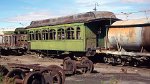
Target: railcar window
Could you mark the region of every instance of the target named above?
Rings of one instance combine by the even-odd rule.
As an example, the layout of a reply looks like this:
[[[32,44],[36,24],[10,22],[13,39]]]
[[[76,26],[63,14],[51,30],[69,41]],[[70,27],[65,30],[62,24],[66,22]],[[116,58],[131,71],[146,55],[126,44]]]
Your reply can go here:
[[[67,31],[66,35],[67,39],[74,39],[74,29],[71,27],[67,29]]]
[[[29,33],[29,40],[33,40],[34,35],[32,31]]]
[[[45,39],[48,40],[48,31],[46,29],[45,34]]]
[[[32,39],[30,40],[35,40],[35,35],[36,34],[32,33]]]
[[[40,31],[36,31],[36,35],[35,33],[36,37],[35,39],[38,40],[38,32]]]
[[[76,34],[76,39],[81,39],[80,34],[80,27],[77,27]]]
[[[56,31],[53,29],[52,28],[49,32],[49,39],[51,40],[55,40]]]
[[[41,35],[40,31],[36,31],[36,35],[35,33],[36,37],[35,35],[35,40],[41,40]]]
[[[42,36],[43,40],[48,40],[48,31],[47,30],[43,30],[42,32]]]
[[[41,36],[41,32],[38,32],[38,39],[41,40],[42,40]]]
[[[65,34],[64,29],[60,28],[62,29],[58,29],[58,36],[57,34],[58,39],[65,39],[65,37],[64,32]]]
[[[10,46],[12,41],[11,40],[11,36],[9,36],[9,42]]]
[[[8,37],[6,36],[5,36],[5,40],[4,41],[6,45],[8,41]]]
[[[42,33],[42,40],[46,40],[44,39],[45,37],[45,30],[43,30]]]

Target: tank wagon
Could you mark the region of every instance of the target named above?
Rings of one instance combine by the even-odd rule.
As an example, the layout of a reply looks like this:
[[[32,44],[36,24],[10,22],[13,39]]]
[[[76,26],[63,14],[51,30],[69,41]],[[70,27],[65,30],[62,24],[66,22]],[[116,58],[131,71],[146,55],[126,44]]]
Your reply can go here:
[[[104,61],[110,63],[116,64],[117,63],[122,63],[120,64],[124,65],[128,63],[134,65],[132,66],[137,66],[141,63],[145,62],[149,62],[150,56],[150,52],[149,54],[150,48],[150,20],[149,18],[147,19],[130,20],[122,21],[117,21],[115,22],[109,27],[107,35],[107,40],[106,38],[105,43],[106,45],[104,49],[100,48],[100,49],[96,51],[99,53],[104,53],[108,55],[104,56]]]
[[[26,30],[22,28],[16,28],[15,30],[11,31],[1,31],[0,38],[0,50],[2,55],[7,55],[13,52],[14,53],[15,51],[15,54],[20,55],[24,53],[25,51],[26,53],[28,43],[27,45],[27,32],[25,32]]]
[[[94,56],[96,52],[95,52],[100,42],[101,47],[102,45],[103,47],[106,31],[105,33],[106,25],[110,25],[110,19],[112,23],[113,22],[117,20],[118,20],[112,12],[104,11],[98,11],[94,12],[90,12],[74,15],[63,17],[51,19],[49,19],[38,21],[32,21],[30,25],[26,28],[28,32],[30,47],[31,50],[41,51],[42,53],[54,55],[58,54],[57,55],[67,54],[70,56]],[[99,35],[100,32],[105,32],[101,35]]]

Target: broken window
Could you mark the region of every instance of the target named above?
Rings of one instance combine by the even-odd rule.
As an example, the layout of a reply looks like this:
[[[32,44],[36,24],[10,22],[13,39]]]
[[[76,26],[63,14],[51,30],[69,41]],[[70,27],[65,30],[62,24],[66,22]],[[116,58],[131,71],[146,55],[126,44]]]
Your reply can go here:
[[[35,33],[36,37],[35,40],[38,40],[38,32],[40,31],[36,31],[36,35]]]
[[[35,33],[36,37],[35,35],[36,38],[34,39],[39,40],[41,40],[41,35],[40,31],[36,31],[36,35]]]
[[[38,35],[38,39],[41,40],[42,40],[41,33],[39,30]]]
[[[67,30],[67,31],[66,35],[67,39],[74,39],[74,29],[71,27],[70,26]]]
[[[57,34],[58,38],[59,39],[65,39],[64,30],[65,29],[60,28],[62,29],[58,29],[58,36]]]
[[[49,39],[51,40],[55,40],[56,31],[53,29],[52,28],[49,32]]]
[[[30,31],[29,36],[29,40],[34,40],[34,35],[33,31]]]
[[[42,33],[42,39],[44,40],[48,40],[48,31],[47,30],[43,30]]]
[[[49,31],[45,30],[45,40],[48,40],[48,32]]]
[[[76,34],[76,39],[81,39],[80,34],[81,30],[80,32],[80,27],[77,27]]]

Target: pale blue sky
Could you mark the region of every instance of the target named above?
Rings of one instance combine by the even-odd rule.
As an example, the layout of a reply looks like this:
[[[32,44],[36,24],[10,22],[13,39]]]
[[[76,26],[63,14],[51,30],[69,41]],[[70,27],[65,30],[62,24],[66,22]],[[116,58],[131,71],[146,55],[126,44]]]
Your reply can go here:
[[[99,6],[97,6],[97,10],[100,11],[110,11],[116,13],[114,14],[119,14],[122,12],[126,12],[126,13],[130,12],[134,12],[146,10],[150,10],[150,0],[1,0],[0,3],[0,11],[1,9],[0,18],[0,28],[9,28],[22,27],[28,26],[31,21],[35,20],[39,20],[43,19],[56,17],[63,16],[80,13],[84,12],[93,11],[94,5],[96,2],[99,3]],[[141,17],[145,17],[144,12],[143,14],[139,14],[130,15],[129,19],[132,15],[132,17],[136,17],[140,18]],[[146,13],[148,14],[146,15],[150,15],[150,11]],[[123,16],[120,17],[123,18]]]

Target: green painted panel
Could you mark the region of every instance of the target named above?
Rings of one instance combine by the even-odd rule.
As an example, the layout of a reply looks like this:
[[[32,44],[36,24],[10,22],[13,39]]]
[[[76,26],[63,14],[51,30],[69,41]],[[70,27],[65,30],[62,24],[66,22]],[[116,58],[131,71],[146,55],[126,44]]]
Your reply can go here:
[[[31,49],[35,50],[34,49],[38,50],[36,49],[41,50],[55,50],[70,51],[84,51],[85,50],[84,45],[84,41],[82,40],[60,40],[62,41],[56,40],[50,40],[52,41],[49,40],[47,41],[32,41],[31,44]]]
[[[61,25],[49,26],[34,28],[26,29],[29,31],[34,31],[32,32],[39,30],[37,31],[41,31],[45,29],[55,29],[56,31],[56,33],[58,29],[62,28],[66,30],[66,29],[70,27],[74,28],[75,31],[76,31],[77,27],[80,27],[80,39],[68,39],[58,40],[59,39],[51,40],[33,40],[29,41],[31,42],[31,49],[34,50],[55,50],[70,51],[85,51],[85,45],[86,47],[85,38],[85,28],[84,23],[74,23],[70,24],[65,24]],[[75,32],[75,36],[74,37],[76,38],[76,32]],[[56,34],[57,37],[57,33]]]
[[[86,50],[89,48],[96,48],[96,31],[97,33],[95,25],[91,24],[86,24],[85,31],[86,45]]]

